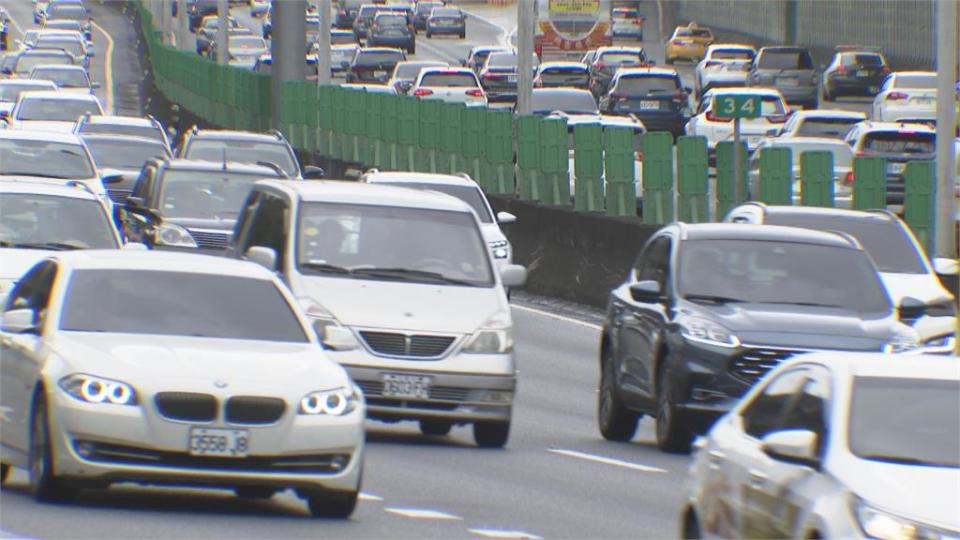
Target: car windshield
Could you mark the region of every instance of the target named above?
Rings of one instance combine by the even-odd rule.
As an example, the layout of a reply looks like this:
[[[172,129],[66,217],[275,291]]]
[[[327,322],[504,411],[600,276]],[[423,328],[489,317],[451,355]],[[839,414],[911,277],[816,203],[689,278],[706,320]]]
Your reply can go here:
[[[75,122],[80,117],[90,114],[98,115],[104,113],[97,102],[90,100],[61,99],[47,98],[27,98],[20,101],[16,119],[23,121],[52,121]]]
[[[61,331],[157,335],[299,343],[308,343],[307,335],[287,300],[273,282],[268,280],[217,274],[131,269],[74,270],[68,285],[60,323]]]
[[[489,287],[494,284],[492,273],[484,242],[474,219],[469,213],[406,207],[309,202],[301,205],[297,256],[298,266],[304,273],[316,273],[345,278],[407,281],[423,283]]]
[[[357,43],[352,33],[346,32],[331,32],[331,39],[330,43],[333,45],[344,44],[352,44]]]
[[[540,92],[534,91],[531,102],[531,109],[534,114],[545,115],[558,111],[562,111],[569,114],[598,114],[599,110],[596,103],[589,92],[562,92],[558,91],[548,92]]]
[[[416,78],[421,70],[427,67],[445,67],[445,64],[438,62],[428,62],[424,63],[416,62],[400,62],[395,66],[395,70],[393,76],[394,78],[406,80],[412,80]]]
[[[881,272],[916,274],[926,273],[921,257],[903,229],[895,222],[883,216],[868,217],[858,216],[850,217],[846,216],[808,215],[774,212],[767,215],[764,222],[769,224],[848,233],[857,239],[871,257]]]
[[[159,142],[163,142],[163,135],[160,128],[146,125],[129,125],[89,122],[85,122],[80,125],[80,134],[99,134],[122,135],[148,138]]]
[[[33,48],[37,50],[41,49],[64,50],[72,55],[77,56],[85,54],[83,44],[75,40],[59,39],[45,39],[41,37]]]
[[[917,75],[897,75],[894,80],[894,87],[899,88],[928,89],[936,89],[936,76],[933,74],[919,74]]]
[[[158,157],[168,157],[169,153],[164,144],[153,141],[128,139],[105,139],[85,138],[84,140],[93,157],[98,168],[135,169],[140,169],[148,159]]]
[[[89,87],[89,81],[87,78],[86,72],[82,70],[47,68],[40,66],[31,71],[31,79],[39,79],[52,81],[62,88],[85,88]]]
[[[394,185],[414,189],[422,189],[441,192],[459,199],[469,204],[478,217],[480,223],[493,223],[493,219],[490,213],[485,199],[478,187],[457,185],[425,183],[399,182],[395,184],[388,182],[378,182],[378,184]]]
[[[621,77],[615,87],[614,92],[619,94],[636,95],[661,94],[673,94],[680,90],[681,86],[678,76],[670,76],[645,75],[643,76],[635,76]]]
[[[51,245],[59,245],[66,249],[118,249],[119,244],[103,206],[98,200],[29,193],[0,193],[0,248]]]
[[[49,90],[56,90],[56,86],[52,85],[39,86],[35,84],[23,83],[25,84],[17,84],[15,79],[6,81],[4,84],[0,84],[0,101],[5,102],[15,102],[18,100],[21,93],[26,91]]]
[[[883,57],[877,54],[848,54],[841,57],[842,65],[850,67],[850,66],[869,67],[879,67],[884,65]]]
[[[867,460],[936,467],[960,468],[960,393],[957,380],[881,377],[854,377],[849,414],[848,445],[854,455]]]
[[[700,38],[709,39],[713,37],[711,31],[707,29],[685,28],[678,28],[675,33],[675,37],[685,37]]]
[[[716,49],[711,53],[710,60],[753,60],[754,54],[752,51],[741,49]]]
[[[636,52],[606,52],[601,55],[598,60],[603,63],[610,65],[636,64],[643,63],[645,60],[644,55]]]
[[[707,296],[719,296],[732,298],[739,302],[825,306],[842,308],[865,314],[889,315],[891,308],[890,300],[869,257],[862,250],[805,243],[742,239],[701,239],[684,241],[681,245],[677,276],[677,289],[684,297]]]
[[[7,139],[0,139],[0,175],[20,176],[35,176],[70,179],[88,179],[96,176],[95,169],[87,152],[82,145],[41,140]]]
[[[887,131],[874,131],[865,134],[861,150],[874,154],[886,154],[901,155],[905,154],[918,155],[932,155],[935,151],[935,134],[930,133]]]
[[[46,64],[53,65],[74,65],[73,58],[66,53],[52,54],[48,52],[45,54],[24,54],[20,56],[16,64],[15,72],[19,75],[25,77],[37,66]]]
[[[198,138],[190,142],[186,149],[185,158],[220,162],[225,161],[253,164],[260,162],[268,162],[276,164],[289,176],[296,176],[298,172],[298,167],[294,157],[284,143],[278,142],[234,140],[213,140]]]
[[[813,62],[809,53],[805,51],[763,51],[758,60],[757,67],[761,69],[782,70],[813,69]]]
[[[431,14],[432,17],[441,18],[461,18],[461,12],[459,9],[451,8],[435,8]]]
[[[546,86],[560,86],[583,87],[587,86],[589,82],[589,73],[586,68],[564,67],[555,67],[542,70],[539,78],[542,84]]]
[[[814,137],[827,137],[839,139],[843,139],[852,127],[857,123],[863,120],[862,118],[811,118],[803,121],[795,135]]]
[[[163,177],[163,183],[160,191],[158,209],[163,216],[170,218],[185,218],[230,220],[236,218],[243,203],[255,182],[264,178],[262,175],[240,174],[228,171],[167,170]]]
[[[421,79],[420,86],[431,87],[480,87],[472,73],[431,73],[426,75]]]
[[[76,5],[57,5],[49,7],[47,15],[50,19],[63,19],[80,21],[88,19],[89,15],[87,11],[84,7]]]
[[[403,53],[399,51],[367,51],[361,50],[357,56],[355,62],[358,65],[371,65],[395,63],[403,60]]]
[[[254,36],[231,36],[229,40],[229,49],[232,51],[236,50],[263,49],[267,49],[266,41],[262,38]]]

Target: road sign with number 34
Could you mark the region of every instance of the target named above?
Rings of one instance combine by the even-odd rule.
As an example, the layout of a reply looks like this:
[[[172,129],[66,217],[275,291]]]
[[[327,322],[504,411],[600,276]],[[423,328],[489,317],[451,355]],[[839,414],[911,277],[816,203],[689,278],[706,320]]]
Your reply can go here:
[[[744,94],[732,94],[730,95],[716,96],[714,104],[714,113],[717,117],[733,119],[734,118],[757,118],[761,116],[761,96]]]

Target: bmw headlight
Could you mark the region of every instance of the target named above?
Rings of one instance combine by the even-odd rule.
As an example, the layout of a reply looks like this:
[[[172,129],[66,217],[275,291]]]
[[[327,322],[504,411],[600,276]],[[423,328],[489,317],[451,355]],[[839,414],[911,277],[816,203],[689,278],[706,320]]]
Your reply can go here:
[[[723,347],[732,348],[738,347],[741,343],[738,337],[721,325],[710,320],[700,317],[686,317],[679,322],[681,330],[681,334],[688,340],[705,344]]]
[[[504,240],[496,240],[488,243],[490,249],[492,254],[495,259],[507,259],[510,255],[510,245],[508,241]]]
[[[195,240],[189,232],[183,227],[168,222],[157,227],[155,234],[155,243],[159,245],[196,248],[198,246]]]
[[[508,314],[498,313],[493,316],[479,329],[469,337],[463,348],[463,352],[477,354],[490,354],[507,353],[513,350],[512,322]]]
[[[883,346],[882,352],[892,354],[910,353],[912,352],[916,353],[920,352],[918,341],[915,335],[905,334],[901,334],[896,336]]]
[[[856,500],[854,504],[855,515],[863,531],[867,537],[879,540],[921,540],[946,538],[945,533],[932,528],[896,515],[888,513],[873,507],[861,500]]]
[[[312,392],[301,399],[298,413],[305,415],[318,415],[341,416],[348,414],[356,409],[363,399],[362,391],[355,384],[348,388],[342,388],[333,390]]]
[[[76,399],[89,403],[102,403],[118,405],[137,405],[137,397],[133,388],[126,383],[86,374],[75,374],[62,378],[59,383],[62,389]]]

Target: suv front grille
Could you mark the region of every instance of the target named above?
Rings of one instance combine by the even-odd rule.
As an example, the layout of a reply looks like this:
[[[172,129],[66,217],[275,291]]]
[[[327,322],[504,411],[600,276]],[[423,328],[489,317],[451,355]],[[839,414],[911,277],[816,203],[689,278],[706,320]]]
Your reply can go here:
[[[192,229],[187,229],[200,248],[221,249],[227,249],[230,238],[230,233],[225,231],[222,232],[216,231]]]
[[[107,191],[110,198],[114,203],[122,205],[125,204],[127,197],[132,194],[132,190],[127,189],[109,188]]]
[[[733,359],[730,370],[735,376],[751,384],[757,381],[782,362],[801,352],[797,350],[779,349],[749,349]]]
[[[155,404],[160,414],[168,419],[191,422],[208,422],[216,419],[218,404],[216,398],[210,394],[179,392],[161,392],[156,395],[154,399]]]
[[[279,420],[283,415],[286,409],[286,404],[282,399],[276,398],[252,396],[235,396],[228,399],[225,412],[226,421],[235,424],[272,424]]]
[[[397,333],[365,331],[361,331],[360,334],[368,348],[376,354],[391,356],[422,358],[434,358],[443,356],[456,339],[451,336],[421,335],[408,335]]]

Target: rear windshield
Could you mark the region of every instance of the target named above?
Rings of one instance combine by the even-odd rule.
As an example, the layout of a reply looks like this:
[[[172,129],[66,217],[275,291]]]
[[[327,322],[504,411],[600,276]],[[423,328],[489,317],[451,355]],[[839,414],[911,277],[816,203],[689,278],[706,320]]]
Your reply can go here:
[[[616,93],[627,94],[655,94],[674,93],[681,88],[680,82],[678,78],[673,76],[636,76],[621,78],[617,84],[615,90]]]
[[[894,85],[897,88],[936,89],[936,77],[933,75],[925,75],[899,75],[895,78]]]
[[[467,74],[451,74],[437,73],[435,74],[429,74],[424,76],[420,83],[421,86],[436,87],[478,87],[476,79],[472,76]]]
[[[876,131],[865,134],[861,150],[869,152],[887,154],[931,154],[935,152],[935,135],[931,133],[909,133]]]
[[[754,55],[751,51],[739,49],[721,49],[719,50],[714,50],[711,54],[711,59],[720,60],[753,60]]]
[[[430,15],[433,17],[458,18],[462,16],[460,9],[442,8],[435,8]]]
[[[375,18],[375,23],[381,27],[398,28],[406,27],[407,22],[405,17],[401,15],[390,15],[386,16],[380,15]]]
[[[847,66],[878,67],[884,65],[885,63],[880,55],[876,54],[848,54],[842,56],[842,65]]]
[[[583,86],[589,84],[589,73],[583,68],[552,68],[542,72],[540,76],[542,83],[549,85],[558,85]]]
[[[609,64],[628,64],[632,63],[637,64],[642,63],[646,60],[642,53],[628,52],[608,52],[603,54],[597,59],[601,62]]]
[[[843,139],[849,131],[852,126],[862,120],[860,119],[828,118],[819,118],[802,121],[796,135],[815,137],[828,137],[832,138]]]
[[[634,19],[638,17],[638,12],[635,10],[619,8],[618,9],[614,9],[612,14],[614,18],[619,19]]]
[[[359,65],[370,65],[388,63],[398,62],[403,60],[403,54],[399,51],[393,51],[371,52],[361,50],[356,58],[355,63]]]
[[[678,37],[684,37],[707,38],[712,38],[712,34],[710,30],[706,29],[696,29],[682,28],[677,30],[675,35]]]
[[[806,51],[764,51],[760,56],[758,62],[758,68],[763,69],[813,69],[813,62],[810,54]]]
[[[425,15],[430,13],[433,8],[444,5],[443,3],[438,1],[439,2],[419,2],[416,4],[415,11],[418,15]]]

